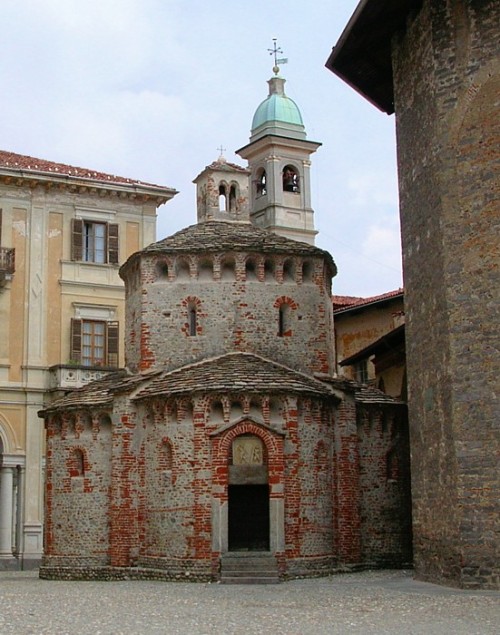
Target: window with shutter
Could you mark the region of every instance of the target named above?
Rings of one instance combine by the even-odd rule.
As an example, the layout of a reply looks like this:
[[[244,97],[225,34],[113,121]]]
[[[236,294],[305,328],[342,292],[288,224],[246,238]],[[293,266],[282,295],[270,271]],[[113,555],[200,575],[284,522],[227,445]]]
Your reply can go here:
[[[71,259],[74,261],[81,261],[83,256],[83,221],[80,219],[72,219],[72,231],[71,254]]]
[[[96,320],[76,319],[72,319],[71,324],[71,361],[85,367],[100,366],[118,367],[119,357],[119,323]]]
[[[72,219],[72,226],[71,259],[74,261],[79,261],[106,264],[118,264],[119,260],[119,226],[116,224],[111,224],[104,222],[87,221],[79,219]]]
[[[70,354],[71,361],[78,364],[81,363],[81,342],[82,320],[78,319],[72,319],[71,322],[71,356]]]
[[[108,255],[108,262],[111,264],[118,264],[119,260],[119,226],[116,224],[108,224],[108,229],[107,233],[108,243],[107,247]]]
[[[107,322],[107,365],[111,367],[118,367],[119,363],[119,324],[116,320],[115,322]]]

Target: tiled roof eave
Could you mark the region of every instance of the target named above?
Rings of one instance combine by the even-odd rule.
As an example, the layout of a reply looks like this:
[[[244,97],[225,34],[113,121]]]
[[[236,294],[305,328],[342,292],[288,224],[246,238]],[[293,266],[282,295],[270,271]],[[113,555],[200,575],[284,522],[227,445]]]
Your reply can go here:
[[[12,182],[21,185],[26,182],[35,185],[43,185],[47,187],[57,186],[69,189],[81,190],[83,188],[90,191],[94,190],[121,195],[143,198],[145,200],[156,200],[157,204],[163,204],[177,194],[176,189],[133,181],[129,183],[121,181],[115,181],[111,178],[107,180],[82,176],[21,168],[11,168],[3,166],[0,169],[0,180],[7,183]]]
[[[258,388],[250,386],[239,386],[223,384],[214,384],[207,386],[201,386],[196,390],[189,388],[183,388],[169,389],[147,392],[132,398],[132,401],[140,401],[157,398],[184,395],[195,395],[207,393],[215,394],[220,393],[227,393],[238,394],[236,393],[262,394],[263,388]],[[267,384],[265,390],[267,394],[277,395],[294,393],[317,398],[322,398],[326,399],[332,396],[331,392],[326,390],[322,391],[312,389],[293,387],[274,386]]]

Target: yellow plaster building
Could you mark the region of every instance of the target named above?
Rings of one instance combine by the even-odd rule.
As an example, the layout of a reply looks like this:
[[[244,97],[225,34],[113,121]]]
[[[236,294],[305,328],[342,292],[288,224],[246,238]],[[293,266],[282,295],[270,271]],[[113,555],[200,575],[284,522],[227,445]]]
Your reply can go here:
[[[124,286],[118,274],[119,267],[130,255],[156,240],[156,209],[175,195],[174,189],[11,153],[0,151],[0,568],[30,568],[38,565],[43,547],[44,430],[37,412],[55,396],[83,384],[124,363],[123,339],[120,335],[124,321]]]
[[[365,298],[346,296],[333,296],[335,347],[337,372],[341,376],[374,386],[395,397],[400,398],[406,395],[406,385],[404,338],[404,294],[402,288],[381,295]]]

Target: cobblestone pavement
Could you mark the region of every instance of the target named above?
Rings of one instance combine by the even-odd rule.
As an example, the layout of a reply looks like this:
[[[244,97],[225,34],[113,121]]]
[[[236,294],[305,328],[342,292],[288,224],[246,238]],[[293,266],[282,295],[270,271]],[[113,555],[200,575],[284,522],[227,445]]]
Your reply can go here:
[[[487,635],[500,633],[500,594],[495,592],[461,591],[412,580],[410,572],[393,571],[356,573],[317,579],[291,581],[278,585],[233,585],[155,582],[151,581],[101,582],[60,582],[39,580],[36,572],[0,572],[0,635],[76,634],[81,635],[211,635],[268,634],[273,635],[369,634],[384,635]]]

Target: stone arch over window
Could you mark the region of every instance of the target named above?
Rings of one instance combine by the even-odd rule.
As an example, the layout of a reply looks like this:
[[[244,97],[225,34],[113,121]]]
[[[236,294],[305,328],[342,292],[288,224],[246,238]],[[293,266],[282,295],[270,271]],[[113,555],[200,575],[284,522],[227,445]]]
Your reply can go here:
[[[267,177],[266,172],[264,168],[259,168],[256,174],[255,187],[256,185],[256,198],[267,195]]]
[[[236,264],[234,256],[224,256],[221,261],[221,280],[234,280],[236,276]]]
[[[264,264],[264,277],[265,281],[272,282],[276,281],[275,280],[275,263],[273,259],[271,258],[266,258]]]
[[[296,271],[295,262],[292,258],[287,258],[283,264],[283,282],[295,282],[295,275]]]
[[[213,263],[212,259],[208,257],[200,258],[198,262],[198,280],[213,280]]]
[[[190,266],[188,260],[185,258],[179,257],[181,258],[177,258],[175,266],[176,279],[181,280],[188,280],[190,277]]]
[[[287,164],[282,171],[282,176],[283,190],[287,192],[291,192],[296,193],[300,192],[299,174],[297,170],[292,164]]]
[[[277,318],[278,334],[279,337],[290,337],[293,333],[292,329],[293,313],[298,307],[294,300],[286,296],[282,296],[275,301],[274,305],[278,310],[278,320]]]

